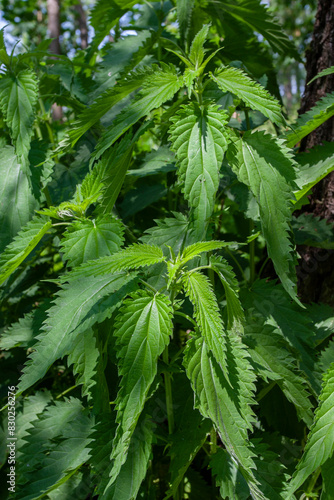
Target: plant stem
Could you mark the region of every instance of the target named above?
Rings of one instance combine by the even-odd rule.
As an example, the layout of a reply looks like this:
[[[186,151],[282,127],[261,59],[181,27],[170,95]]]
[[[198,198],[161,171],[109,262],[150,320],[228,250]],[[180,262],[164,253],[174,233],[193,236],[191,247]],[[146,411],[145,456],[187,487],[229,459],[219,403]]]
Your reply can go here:
[[[216,431],[214,427],[213,426],[210,432],[210,449],[211,455],[215,454],[217,451],[217,436]]]
[[[250,285],[254,282],[255,276],[255,240],[252,240],[249,244],[249,261],[250,273],[250,277],[249,281]],[[251,234],[254,228],[254,223],[251,219],[250,224],[250,234]]]
[[[78,386],[74,385],[64,391],[60,394],[57,397],[56,395],[56,399],[58,399],[65,395],[69,392],[71,391],[77,387]]]
[[[174,429],[174,422],[173,407],[172,396],[171,377],[170,373],[166,371],[164,374],[165,384],[166,403],[168,423],[168,428],[169,434],[172,434]],[[166,346],[163,353],[163,360],[168,366],[169,364],[169,359],[168,346]]]
[[[311,496],[313,492],[314,486],[315,486],[319,476],[321,472],[321,468],[319,467],[314,473],[311,478],[310,482],[307,488],[306,497],[306,499],[309,495]]]

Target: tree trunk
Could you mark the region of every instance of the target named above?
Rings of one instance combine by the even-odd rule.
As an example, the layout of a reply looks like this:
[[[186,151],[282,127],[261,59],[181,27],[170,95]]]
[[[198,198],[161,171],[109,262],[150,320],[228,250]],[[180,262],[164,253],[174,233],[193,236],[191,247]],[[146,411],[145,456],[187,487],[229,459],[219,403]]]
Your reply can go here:
[[[321,250],[311,247],[300,247],[298,250],[301,256],[301,262],[298,270],[299,280],[299,295],[304,302],[319,301],[327,303],[334,306],[334,273],[333,252]],[[334,65],[334,0],[319,0],[312,41],[306,57],[307,82],[324,69]],[[334,222],[334,171],[324,179],[313,189],[313,193],[309,196],[310,204],[303,207],[303,211],[326,219],[330,222]],[[301,114],[309,110],[321,98],[334,90],[334,74],[317,79],[306,87],[299,112]],[[331,118],[301,141],[300,151],[306,151],[315,146],[320,145],[325,141],[333,142],[334,138],[334,118]]]
[[[80,2],[76,5],[74,7],[77,13],[78,22],[80,33],[81,45],[81,49],[86,49],[88,45],[88,32],[86,14],[83,8],[80,0],[78,1]]]
[[[60,4],[59,0],[47,0],[48,29],[50,39],[53,38],[49,50],[54,54],[61,54],[61,50],[59,38],[60,36]],[[54,120],[62,120],[63,114],[62,107],[54,103],[52,106],[52,115]]]

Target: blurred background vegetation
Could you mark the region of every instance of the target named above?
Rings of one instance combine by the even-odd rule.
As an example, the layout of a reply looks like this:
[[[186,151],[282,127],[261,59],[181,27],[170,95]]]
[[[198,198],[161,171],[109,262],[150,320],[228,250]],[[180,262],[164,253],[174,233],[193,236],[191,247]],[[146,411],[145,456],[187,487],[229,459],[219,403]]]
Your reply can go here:
[[[56,37],[56,41],[53,47],[54,51],[67,55],[72,58],[78,56],[79,51],[86,48],[94,35],[94,31],[89,22],[89,16],[96,2],[92,2],[88,0],[38,0],[2,0],[0,15],[0,28],[7,24],[6,33],[6,41],[18,52],[24,51],[26,46],[32,49],[50,36]],[[283,55],[275,54],[276,67],[282,100],[287,112],[291,119],[296,117],[300,101],[305,85],[305,53],[311,41],[317,6],[316,0],[268,0],[264,2],[270,7],[285,31],[294,42],[301,57],[301,62],[297,62],[289,57]],[[125,16],[120,19],[120,27],[129,27],[136,22],[135,9],[132,18]],[[101,47],[113,41],[117,34],[114,30],[100,43]],[[59,46],[57,47],[57,30],[59,30]],[[170,29],[173,30],[173,17],[170,21]]]

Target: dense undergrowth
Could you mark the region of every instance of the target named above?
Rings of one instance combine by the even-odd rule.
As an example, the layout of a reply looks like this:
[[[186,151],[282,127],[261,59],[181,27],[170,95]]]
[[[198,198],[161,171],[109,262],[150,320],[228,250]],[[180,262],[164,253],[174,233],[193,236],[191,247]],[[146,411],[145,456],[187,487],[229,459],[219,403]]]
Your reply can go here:
[[[0,160],[0,260],[2,331],[1,339],[2,397],[6,406],[8,386],[16,388],[16,499],[87,499],[248,499],[333,498],[334,378],[333,309],[323,304],[301,304],[296,290],[297,243],[323,248],[323,258],[331,258],[334,242],[332,226],[307,214],[295,216],[313,186],[334,168],[333,142],[299,155],[298,142],[334,114],[334,95],[327,95],[310,111],[291,125],[281,106],[272,54],[278,52],[299,59],[297,51],[266,8],[256,0],[146,2],[98,0],[90,20],[96,34],[90,46],[73,57],[49,56],[48,41],[16,55],[7,52],[3,32],[0,42],[0,105],[2,116]],[[3,410],[2,485],[8,473],[7,407]],[[63,108],[63,121],[53,123],[51,113],[54,101]],[[115,40],[100,47],[101,40],[117,25]]]

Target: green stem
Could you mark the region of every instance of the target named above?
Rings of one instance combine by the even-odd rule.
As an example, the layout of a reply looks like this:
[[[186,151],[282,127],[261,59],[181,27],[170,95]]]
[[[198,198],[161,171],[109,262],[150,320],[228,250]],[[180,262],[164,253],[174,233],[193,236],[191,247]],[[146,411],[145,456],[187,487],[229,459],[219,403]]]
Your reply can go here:
[[[313,493],[313,490],[315,486],[319,476],[321,472],[321,468],[319,467],[314,473],[311,478],[310,482],[307,488],[306,497],[306,498]]]
[[[217,436],[216,431],[214,427],[213,426],[210,432],[210,449],[211,455],[215,454],[217,451]]]
[[[251,127],[250,126],[249,113],[247,109],[245,110],[245,114],[246,126],[247,130],[250,130]]]
[[[185,318],[186,319],[190,322],[196,327],[197,327],[197,325],[195,321],[188,315],[179,311],[175,311],[175,313],[174,314]]]
[[[226,251],[230,256],[233,260],[237,266],[241,274],[246,282],[247,282],[247,280],[243,270],[241,266],[231,251],[230,251],[227,246],[225,249]]]
[[[58,399],[65,395],[69,392],[71,391],[77,387],[78,386],[74,385],[64,391],[60,394],[57,397],[56,395],[56,399]]]
[[[249,282],[251,286],[254,281],[255,277],[255,240],[252,240],[249,244],[249,261],[250,273],[250,277]],[[254,223],[251,219],[250,224],[250,234],[251,234],[254,228]]]
[[[168,424],[168,428],[169,434],[172,434],[174,430],[174,419],[173,408],[172,393],[171,380],[171,376],[169,372],[165,371],[164,375],[165,383],[166,404],[167,412]],[[169,366],[169,359],[168,346],[166,346],[163,353],[163,361]]]

